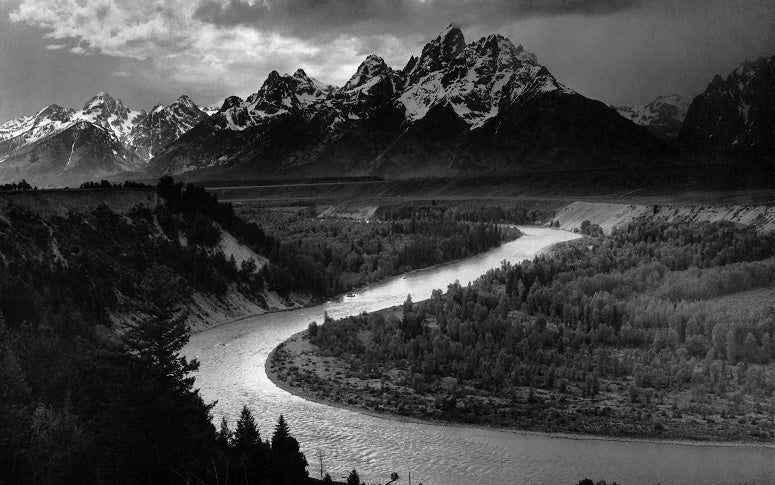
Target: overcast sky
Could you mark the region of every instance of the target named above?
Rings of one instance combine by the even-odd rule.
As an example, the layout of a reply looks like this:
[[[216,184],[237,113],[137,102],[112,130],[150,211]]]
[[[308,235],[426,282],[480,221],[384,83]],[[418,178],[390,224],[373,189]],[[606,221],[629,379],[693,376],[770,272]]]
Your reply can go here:
[[[644,104],[659,95],[677,93],[692,97],[703,90],[716,72],[725,76],[743,60],[775,54],[775,1],[767,0],[335,0],[0,0],[0,121],[32,113],[49,104],[77,107],[103,89],[134,109],[149,109],[158,102],[168,104],[185,92],[200,104],[219,105],[225,97],[235,94],[244,97],[257,90],[270,71],[292,72],[299,67],[323,82],[341,85],[351,76],[364,56],[375,53],[396,69],[402,68],[411,54],[419,53],[423,44],[452,22],[460,25],[469,43],[488,33],[501,33],[533,53],[561,82],[584,95],[613,104]]]

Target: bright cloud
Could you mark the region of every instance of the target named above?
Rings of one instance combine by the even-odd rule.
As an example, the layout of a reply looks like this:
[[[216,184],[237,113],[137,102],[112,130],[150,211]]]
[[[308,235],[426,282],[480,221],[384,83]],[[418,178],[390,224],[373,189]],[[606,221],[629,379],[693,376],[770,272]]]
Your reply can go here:
[[[16,34],[25,30],[43,35],[42,48],[49,51],[45,68],[54,65],[102,89],[116,84],[156,103],[161,93],[169,97],[185,91],[205,103],[217,103],[230,94],[245,96],[257,90],[270,71],[292,72],[300,67],[323,82],[343,85],[367,54],[378,54],[392,67],[401,69],[432,35],[453,21],[461,25],[468,40],[497,31],[535,52],[560,80],[588,95],[616,103],[644,103],[651,97],[668,92],[697,93],[715,73],[725,73],[743,60],[770,53],[775,45],[773,0],[273,0],[0,0],[0,15],[14,24]],[[71,70],[73,55],[78,55],[81,66],[92,66],[88,72]],[[13,45],[6,49],[7,58],[18,51],[19,59],[29,54]],[[18,90],[30,89],[30,100],[38,93],[19,80]],[[101,71],[101,61],[112,67]],[[57,76],[35,76],[40,80]],[[82,83],[73,81],[74,91]]]
[[[188,0],[23,0],[10,14],[10,20],[43,29],[47,38],[75,43],[68,52],[81,55],[100,54],[136,61],[138,75],[173,83],[184,89],[203,91],[216,88],[220,92],[248,93],[256,89],[267,73],[273,69],[290,72],[301,66],[324,81],[339,83],[349,78],[356,66],[364,42],[359,38],[341,36],[324,45],[285,34],[260,30],[248,25],[221,26],[196,18],[196,3]],[[45,47],[52,50],[66,49],[68,44],[58,43]]]

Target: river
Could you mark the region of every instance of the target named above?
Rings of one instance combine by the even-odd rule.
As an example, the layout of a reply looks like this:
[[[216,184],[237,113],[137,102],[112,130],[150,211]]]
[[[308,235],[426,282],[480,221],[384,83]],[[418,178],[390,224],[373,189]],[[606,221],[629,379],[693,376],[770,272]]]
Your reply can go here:
[[[410,470],[413,482],[427,485],[486,484],[574,484],[585,477],[627,484],[775,484],[774,449],[760,446],[720,446],[577,438],[476,428],[396,421],[311,402],[280,389],[269,380],[264,369],[266,358],[277,345],[315,320],[320,324],[324,312],[335,318],[371,311],[403,303],[409,293],[415,301],[430,297],[432,289],[443,288],[458,279],[463,285],[506,260],[517,262],[533,256],[548,245],[578,237],[571,233],[547,228],[520,227],[526,236],[475,257],[389,279],[346,297],[314,307],[256,316],[216,327],[192,336],[184,352],[189,358],[196,357],[201,365],[195,381],[206,401],[218,401],[213,412],[217,423],[226,415],[232,428],[243,405],[248,405],[256,416],[263,438],[269,438],[279,413],[284,415],[307,457],[311,476],[318,476],[320,454],[325,469],[335,479],[340,479],[355,467],[368,483],[386,483],[393,470],[403,477],[398,483],[405,483]]]

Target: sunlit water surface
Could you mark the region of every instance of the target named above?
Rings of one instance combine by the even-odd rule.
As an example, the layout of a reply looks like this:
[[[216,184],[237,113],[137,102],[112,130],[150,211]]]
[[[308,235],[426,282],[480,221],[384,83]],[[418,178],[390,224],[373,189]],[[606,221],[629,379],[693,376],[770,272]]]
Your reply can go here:
[[[368,312],[403,303],[409,293],[415,301],[430,297],[432,289],[443,288],[458,279],[464,285],[505,260],[516,262],[529,258],[548,245],[577,237],[569,232],[537,227],[520,227],[526,236],[472,258],[390,279],[346,297],[314,307],[253,317],[217,327],[192,336],[184,353],[201,361],[197,382],[206,401],[219,401],[213,410],[216,423],[225,415],[233,425],[243,405],[247,405],[254,411],[264,438],[268,438],[279,413],[285,416],[309,461],[311,474],[316,477],[319,470],[318,454],[322,451],[324,468],[337,480],[355,467],[363,478],[373,483],[385,483],[393,470],[406,478],[411,469],[412,483],[437,484],[573,484],[586,477],[628,484],[704,484],[775,483],[774,452],[772,448],[745,446],[735,447],[570,438],[465,427],[422,424],[385,419],[308,401],[278,388],[267,377],[264,367],[267,356],[278,344],[314,321],[321,322],[325,311],[334,318]]]

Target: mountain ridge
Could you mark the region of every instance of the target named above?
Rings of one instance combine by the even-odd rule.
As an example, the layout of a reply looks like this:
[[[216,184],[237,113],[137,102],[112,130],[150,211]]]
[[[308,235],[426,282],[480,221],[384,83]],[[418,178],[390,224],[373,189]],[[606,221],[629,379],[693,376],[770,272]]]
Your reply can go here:
[[[228,96],[218,109],[201,108],[184,94],[168,106],[157,105],[149,111],[134,111],[103,91],[85,103],[81,110],[51,105],[32,116],[18,118],[0,125],[0,182],[24,178],[62,185],[105,176],[150,178],[166,174],[198,178],[360,176],[384,177],[514,175],[528,171],[605,170],[675,166],[707,160],[714,164],[731,155],[740,160],[771,157],[775,150],[766,135],[775,140],[772,58],[744,63],[725,79],[717,75],[705,91],[690,103],[679,95],[661,96],[641,107],[607,106],[564,85],[530,51],[499,34],[490,34],[468,43],[458,25],[452,24],[431,39],[397,71],[376,54],[367,55],[343,86],[328,85],[308,75],[302,67],[287,75],[273,70],[249,97]],[[713,129],[739,132],[734,141],[713,133]]]
[[[155,152],[170,143],[209,115],[184,94],[168,106],[158,105],[149,112],[127,108],[120,99],[114,98],[103,90],[86,102],[81,109],[65,108],[55,104],[43,108],[34,115],[16,118],[0,125],[0,180],[28,179],[62,185],[86,180],[142,170]]]
[[[723,157],[734,159],[745,159],[771,163],[775,158],[775,55],[767,57],[761,57],[753,61],[745,61],[724,78],[717,74],[709,84],[704,92],[695,97],[688,109],[685,120],[676,139],[677,144],[685,150],[706,157]]]
[[[228,97],[220,111],[170,145],[149,164],[154,175],[206,171],[216,174],[220,171],[273,175],[379,175],[401,177],[434,174],[453,175],[475,170],[515,172],[529,166],[565,168],[584,165],[617,167],[642,164],[647,156],[664,162],[671,149],[639,127],[561,84],[531,53],[498,34],[489,35],[467,44],[461,30],[453,24],[428,42],[418,57],[412,56],[403,70],[397,71],[387,66],[379,56],[369,54],[344,86],[318,92],[314,98],[301,103],[290,76],[272,72],[259,90],[245,101]],[[542,140],[535,142],[524,138],[517,157],[509,154],[509,139],[516,133],[503,133],[504,120],[516,107],[537,112],[531,119],[540,124]],[[578,130],[577,138],[563,141],[559,150],[548,145],[559,139],[564,126],[588,119],[593,111],[612,146],[594,143],[594,152],[583,154],[590,130]],[[559,121],[540,115],[542,102],[574,107],[561,109],[567,118]],[[430,112],[434,122],[422,121]],[[267,98],[268,87],[272,87],[273,97]],[[497,159],[497,163],[489,164],[487,159]]]

